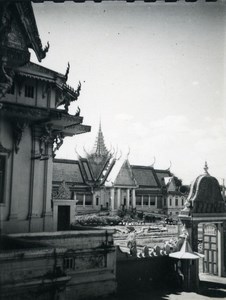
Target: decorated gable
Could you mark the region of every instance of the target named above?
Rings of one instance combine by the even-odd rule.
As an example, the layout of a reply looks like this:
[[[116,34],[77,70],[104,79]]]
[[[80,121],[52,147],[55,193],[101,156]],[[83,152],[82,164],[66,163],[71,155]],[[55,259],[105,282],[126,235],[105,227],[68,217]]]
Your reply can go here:
[[[114,185],[129,186],[136,186],[137,184],[132,172],[130,165],[127,159],[123,164],[115,180]]]

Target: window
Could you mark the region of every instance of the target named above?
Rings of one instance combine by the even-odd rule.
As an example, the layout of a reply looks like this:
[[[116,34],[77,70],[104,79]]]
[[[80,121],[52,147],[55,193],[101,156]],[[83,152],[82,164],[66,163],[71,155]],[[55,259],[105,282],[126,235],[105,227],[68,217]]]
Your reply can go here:
[[[34,87],[29,85],[25,85],[25,97],[32,98],[34,98]]]
[[[148,196],[144,196],[143,199],[143,205],[149,206],[148,205]]]
[[[85,196],[85,205],[92,205],[92,199],[93,199],[92,195],[88,194],[86,195]]]
[[[64,269],[74,269],[74,258],[72,257],[66,257],[68,258],[64,258],[63,263]]]
[[[141,196],[136,196],[136,205],[139,205],[137,206],[141,205]]]
[[[169,198],[169,206],[172,206],[172,198]]]
[[[178,206],[178,198],[175,198],[175,206]]]
[[[166,206],[166,198],[164,198],[164,206]]]
[[[3,203],[4,201],[4,192],[5,180],[5,176],[6,160],[6,156],[4,155],[0,155],[0,203]]]
[[[155,204],[155,197],[150,197],[150,205],[154,206]]]
[[[76,200],[77,200],[79,201],[75,204],[78,205],[83,205],[83,194],[76,194]]]
[[[100,205],[99,204],[99,197],[96,197],[96,206]]]
[[[181,201],[181,205],[184,206],[184,198],[182,196]]]

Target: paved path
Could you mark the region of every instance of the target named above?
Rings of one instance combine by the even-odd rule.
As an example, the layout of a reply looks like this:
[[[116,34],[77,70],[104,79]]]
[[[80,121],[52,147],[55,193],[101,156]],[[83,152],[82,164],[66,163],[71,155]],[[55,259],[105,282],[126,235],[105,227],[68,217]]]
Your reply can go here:
[[[133,300],[213,300],[226,299],[226,278],[221,278],[216,276],[212,276],[205,274],[200,274],[200,287],[199,292],[195,293],[191,292],[173,291],[165,290],[164,287],[160,290],[155,290],[151,289],[147,291],[136,291],[126,292],[115,295],[105,298],[105,300],[128,300],[126,299]]]

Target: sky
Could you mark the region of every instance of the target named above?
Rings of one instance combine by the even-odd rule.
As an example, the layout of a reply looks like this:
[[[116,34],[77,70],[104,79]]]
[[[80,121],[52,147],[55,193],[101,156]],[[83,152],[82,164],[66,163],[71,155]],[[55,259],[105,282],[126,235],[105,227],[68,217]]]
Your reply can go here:
[[[182,1],[174,3],[159,2],[155,3],[108,1],[100,3],[87,2],[78,4],[73,2],[33,4],[37,24],[43,45],[49,41],[51,47],[41,65],[64,74],[69,61],[71,66],[67,83],[76,88],[80,80],[82,88],[79,100],[70,105],[70,113],[74,114],[78,105],[84,118],[83,123],[92,127],[92,132],[67,138],[57,154],[57,158],[77,159],[75,147],[82,157],[84,153],[83,146],[89,153],[93,146],[97,135],[100,119],[107,148],[113,147],[126,156],[129,152],[130,164],[151,166],[155,158],[155,169],[167,169],[171,165],[171,171],[182,180],[184,184],[188,184],[204,172],[203,168],[206,160],[209,167],[209,173],[221,182],[226,176],[226,131],[225,72],[226,68],[225,53],[226,5],[221,1],[210,3],[200,0],[192,4]],[[34,53],[31,60],[37,62]]]

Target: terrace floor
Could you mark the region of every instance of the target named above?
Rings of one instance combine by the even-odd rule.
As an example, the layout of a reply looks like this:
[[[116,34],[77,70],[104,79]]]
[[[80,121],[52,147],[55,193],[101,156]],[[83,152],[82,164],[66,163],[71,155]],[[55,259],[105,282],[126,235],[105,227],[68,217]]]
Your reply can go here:
[[[128,300],[126,299],[133,300],[213,300],[226,299],[226,278],[221,278],[216,276],[212,276],[205,274],[200,274],[200,287],[198,292],[192,292],[176,291],[162,288],[161,290],[159,289],[153,290],[153,289],[142,291],[141,290],[137,291],[129,291],[121,293],[104,298],[104,300]]]

